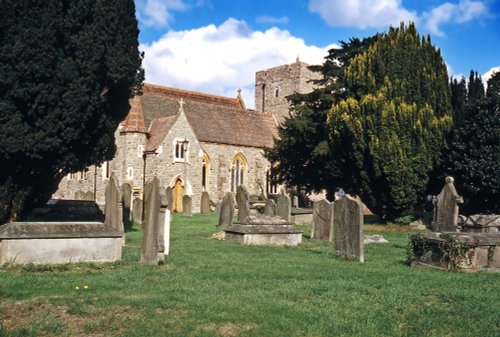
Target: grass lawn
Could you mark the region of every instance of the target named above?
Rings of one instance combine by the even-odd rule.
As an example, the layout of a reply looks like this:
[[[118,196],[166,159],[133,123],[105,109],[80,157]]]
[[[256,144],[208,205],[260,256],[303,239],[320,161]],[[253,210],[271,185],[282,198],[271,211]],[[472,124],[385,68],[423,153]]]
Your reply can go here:
[[[470,336],[500,336],[500,274],[448,272],[412,268],[405,264],[408,233],[395,227],[367,226],[364,232],[382,234],[391,243],[382,245],[365,245],[365,264],[346,261],[334,254],[329,243],[310,241],[308,227],[302,245],[293,248],[247,247],[212,239],[217,219],[215,215],[186,218],[175,215],[172,227],[171,254],[163,266],[143,266],[138,263],[142,233],[138,228],[128,233],[122,261],[105,265],[89,264],[65,265],[56,267],[40,266],[3,266],[0,270],[0,336],[260,336]]]

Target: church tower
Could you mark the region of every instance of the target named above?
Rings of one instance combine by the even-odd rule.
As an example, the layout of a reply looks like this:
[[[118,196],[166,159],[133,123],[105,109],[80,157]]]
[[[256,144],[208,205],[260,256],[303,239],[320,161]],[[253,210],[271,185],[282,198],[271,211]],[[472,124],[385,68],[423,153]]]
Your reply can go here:
[[[281,124],[285,117],[289,116],[289,104],[286,97],[295,93],[300,93],[304,94],[310,92],[316,87],[308,81],[314,79],[318,79],[322,76],[317,73],[313,72],[308,69],[309,65],[298,60],[294,63],[280,66],[260,71],[256,73],[255,88],[255,104],[257,112],[272,114],[275,119],[277,124]]]

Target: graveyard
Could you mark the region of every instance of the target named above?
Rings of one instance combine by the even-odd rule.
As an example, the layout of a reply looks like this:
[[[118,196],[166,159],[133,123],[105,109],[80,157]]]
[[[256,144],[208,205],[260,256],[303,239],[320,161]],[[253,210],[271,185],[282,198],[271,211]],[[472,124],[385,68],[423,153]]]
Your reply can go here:
[[[369,219],[365,221],[365,234],[381,234],[390,242],[386,244],[367,244],[364,248],[364,263],[348,260],[334,253],[330,242],[311,239],[311,226],[296,226],[304,232],[302,243],[295,247],[246,246],[213,238],[218,231],[218,215],[194,214],[191,218],[175,213],[172,220],[170,254],[161,265],[140,264],[143,230],[136,224],[127,232],[122,260],[102,264],[92,263],[53,265],[4,265],[0,270],[0,336],[403,336],[492,336],[498,334],[500,325],[500,309],[496,292],[499,274],[486,272],[468,273],[411,268],[407,261],[408,236],[415,234],[406,226],[371,224]]]

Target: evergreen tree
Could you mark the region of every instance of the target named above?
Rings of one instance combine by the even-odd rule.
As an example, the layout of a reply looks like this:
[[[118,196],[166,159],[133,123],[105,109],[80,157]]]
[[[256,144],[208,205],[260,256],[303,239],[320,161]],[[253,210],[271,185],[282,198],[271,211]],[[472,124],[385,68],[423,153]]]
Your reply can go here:
[[[500,213],[500,78],[500,73],[495,73],[488,82],[488,89],[485,94],[483,82],[476,72],[471,71],[466,91],[465,89],[465,79],[458,83],[454,81],[450,84],[452,92],[461,92],[459,99],[463,100],[466,104],[454,105],[453,110],[454,127],[449,148],[444,155],[446,159],[442,169],[441,183],[444,175],[454,175],[458,191],[464,196],[464,204],[461,211],[467,214],[480,213]]]
[[[445,144],[445,137],[451,126],[451,115],[450,92],[446,67],[439,51],[432,45],[430,37],[420,38],[413,23],[406,27],[402,24],[400,28],[392,28],[364,52],[354,57],[345,70],[345,76],[349,94],[346,98],[334,104],[328,114],[328,120],[330,140],[329,148],[335,159],[335,166],[342,174],[344,187],[349,191],[359,194],[367,205],[377,214],[388,219],[396,217],[416,205],[425,192],[433,168],[439,160],[441,149]]]
[[[142,57],[138,50],[138,31],[133,0],[3,0],[0,15],[0,135],[0,161],[2,165],[0,176],[0,222],[17,219],[34,206],[45,202],[56,189],[61,178],[69,173],[81,170],[88,166],[112,159],[115,151],[114,132],[129,110],[129,99],[142,83],[143,73],[141,66]]]

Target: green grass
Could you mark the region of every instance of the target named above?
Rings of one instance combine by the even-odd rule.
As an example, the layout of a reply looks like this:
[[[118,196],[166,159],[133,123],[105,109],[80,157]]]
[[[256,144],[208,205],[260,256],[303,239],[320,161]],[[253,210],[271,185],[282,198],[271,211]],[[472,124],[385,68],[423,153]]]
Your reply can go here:
[[[136,227],[128,233],[122,261],[105,265],[85,264],[56,266],[4,266],[0,271],[0,336],[227,336],[440,336],[500,336],[500,275],[492,273],[462,273],[410,268],[405,262],[408,232],[398,231],[398,227],[366,226],[390,241],[387,245],[365,245],[365,264],[346,261],[334,254],[329,243],[308,240],[309,229],[305,226],[306,237],[300,247],[242,247],[236,244],[214,240],[217,217],[196,215],[191,218],[175,216],[172,228],[171,253],[163,266],[143,266],[138,262],[142,232]]]

